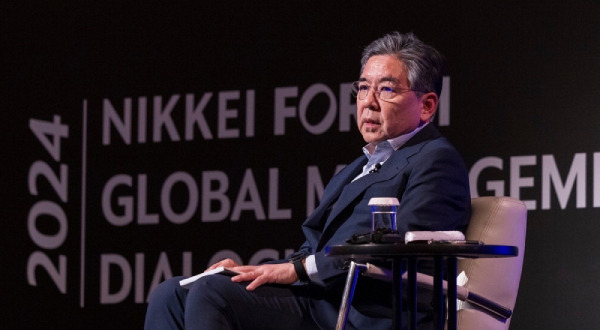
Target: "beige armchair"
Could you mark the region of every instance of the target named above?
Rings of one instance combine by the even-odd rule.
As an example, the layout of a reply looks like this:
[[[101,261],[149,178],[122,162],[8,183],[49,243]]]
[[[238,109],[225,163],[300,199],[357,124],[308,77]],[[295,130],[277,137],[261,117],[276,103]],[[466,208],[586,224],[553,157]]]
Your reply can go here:
[[[464,271],[468,279],[465,288],[508,308],[514,310],[520,281],[525,250],[525,242],[527,218],[527,212],[525,204],[518,200],[508,197],[481,197],[472,199],[472,214],[471,221],[465,236],[470,240],[478,240],[488,244],[496,244],[517,246],[519,250],[518,256],[513,258],[485,259],[464,259],[458,261],[458,272]],[[458,312],[457,319],[459,329],[464,330],[486,329],[492,330],[509,329],[511,318],[504,320],[495,317],[491,314],[467,302]]]
[[[468,280],[466,284],[458,290],[458,298],[465,301],[462,307],[457,314],[457,324],[459,330],[495,330],[508,329],[515,304],[522,270],[525,242],[527,212],[525,204],[518,200],[508,197],[482,197],[472,199],[472,214],[470,223],[465,235],[467,240],[475,240],[491,245],[503,245],[518,246],[518,257],[501,258],[462,259],[458,261],[458,274],[464,271]],[[363,265],[352,262],[349,274],[336,329],[344,329],[353,288],[356,284],[356,274],[360,273],[364,275],[384,280],[391,280],[391,272],[369,264]],[[420,286],[432,286],[433,281],[430,276],[418,273],[417,280]],[[480,307],[488,305],[493,307],[489,309]],[[444,282],[444,292],[448,285]],[[483,303],[478,306],[475,302]]]

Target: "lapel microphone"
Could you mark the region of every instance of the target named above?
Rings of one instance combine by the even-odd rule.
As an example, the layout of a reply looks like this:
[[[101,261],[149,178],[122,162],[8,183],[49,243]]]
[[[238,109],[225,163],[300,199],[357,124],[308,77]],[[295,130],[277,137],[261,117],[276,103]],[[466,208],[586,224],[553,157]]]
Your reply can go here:
[[[377,163],[376,165],[375,163],[375,168],[368,172],[371,173],[376,173],[381,169],[382,165],[381,163]]]

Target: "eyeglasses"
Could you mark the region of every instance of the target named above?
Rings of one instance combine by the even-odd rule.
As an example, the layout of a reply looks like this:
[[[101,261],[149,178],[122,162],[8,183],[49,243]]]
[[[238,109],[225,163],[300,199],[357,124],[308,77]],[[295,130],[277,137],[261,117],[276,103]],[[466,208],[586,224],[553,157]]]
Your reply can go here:
[[[375,93],[383,100],[388,100],[393,98],[398,95],[415,90],[409,89],[403,89],[384,86],[373,87],[363,81],[357,81],[353,83],[353,93],[358,99],[363,100],[366,98],[371,88],[373,88]]]

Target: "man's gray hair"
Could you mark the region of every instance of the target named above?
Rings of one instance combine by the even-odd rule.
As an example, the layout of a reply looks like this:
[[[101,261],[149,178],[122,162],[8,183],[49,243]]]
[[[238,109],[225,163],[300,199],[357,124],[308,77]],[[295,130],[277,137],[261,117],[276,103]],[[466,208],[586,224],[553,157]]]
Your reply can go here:
[[[363,51],[361,62],[361,75],[369,58],[376,55],[389,55],[394,56],[400,60],[406,68],[411,89],[422,93],[435,92],[439,98],[441,91],[443,78],[445,67],[445,58],[434,48],[424,43],[415,36],[412,32],[404,34],[397,32],[392,32],[370,43]]]

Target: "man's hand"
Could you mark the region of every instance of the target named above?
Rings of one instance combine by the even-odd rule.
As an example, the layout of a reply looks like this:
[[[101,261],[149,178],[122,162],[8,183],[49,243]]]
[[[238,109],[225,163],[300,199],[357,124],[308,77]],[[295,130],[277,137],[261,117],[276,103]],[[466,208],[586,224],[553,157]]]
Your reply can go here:
[[[211,270],[220,267],[231,268],[241,266],[231,259],[228,258],[220,261],[207,268],[207,270]]]
[[[248,291],[252,291],[258,287],[266,283],[289,284],[296,282],[298,278],[293,265],[290,263],[284,263],[280,264],[267,264],[255,266],[238,266],[231,269],[242,274],[232,277],[232,281],[236,282],[251,281],[246,288]]]

